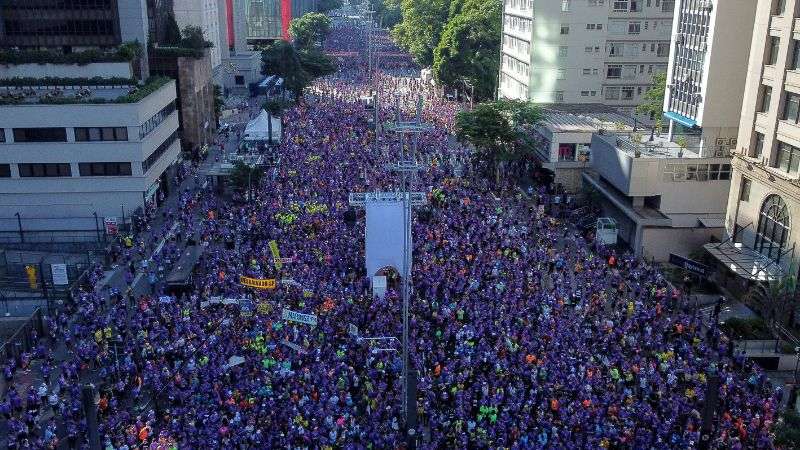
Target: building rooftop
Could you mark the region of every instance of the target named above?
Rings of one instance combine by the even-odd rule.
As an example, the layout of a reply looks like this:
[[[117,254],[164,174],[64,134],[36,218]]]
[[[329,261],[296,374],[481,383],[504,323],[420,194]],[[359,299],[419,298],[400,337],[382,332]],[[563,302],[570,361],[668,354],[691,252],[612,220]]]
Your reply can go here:
[[[157,90],[169,82],[170,78],[155,77],[140,85],[131,80],[117,79],[18,79],[0,79],[0,105],[53,104],[94,104],[117,103],[136,103]]]
[[[595,132],[600,129],[607,129],[625,131],[631,131],[637,126],[643,126],[635,120],[612,107],[600,104],[547,104],[542,106],[544,116],[543,124],[555,132]]]
[[[685,136],[685,145],[683,146],[676,142],[671,141],[667,139],[666,135],[654,135],[651,142],[651,135],[646,129],[639,133],[611,133],[606,135],[607,139],[616,139],[616,147],[620,150],[625,152],[630,156],[644,158],[695,158],[708,157],[702,155],[702,147],[699,146],[699,136]]]

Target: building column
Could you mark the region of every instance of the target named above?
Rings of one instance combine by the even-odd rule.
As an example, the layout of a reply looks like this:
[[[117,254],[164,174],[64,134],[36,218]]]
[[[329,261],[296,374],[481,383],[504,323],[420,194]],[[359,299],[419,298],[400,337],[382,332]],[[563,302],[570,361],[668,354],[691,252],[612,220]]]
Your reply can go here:
[[[642,225],[636,222],[635,234],[632,245],[635,257],[641,257],[643,252],[643,242],[642,244],[643,229]]]
[[[674,128],[674,121],[672,120],[669,121],[668,132],[668,140],[671,141],[672,141]]]

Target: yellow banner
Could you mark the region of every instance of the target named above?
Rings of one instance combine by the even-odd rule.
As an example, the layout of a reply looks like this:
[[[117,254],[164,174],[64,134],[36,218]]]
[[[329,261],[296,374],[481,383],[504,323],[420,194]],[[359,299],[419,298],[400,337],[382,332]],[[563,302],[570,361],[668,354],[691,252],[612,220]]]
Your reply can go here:
[[[269,241],[269,246],[273,257],[275,269],[279,270],[282,268],[282,264],[277,244],[278,243],[274,240]]]
[[[240,283],[244,286],[260,289],[266,289],[270,290],[276,288],[276,279],[257,279],[248,277],[240,276]]]
[[[25,268],[28,279],[30,289],[38,289],[37,276],[37,268],[32,265],[26,265]]]

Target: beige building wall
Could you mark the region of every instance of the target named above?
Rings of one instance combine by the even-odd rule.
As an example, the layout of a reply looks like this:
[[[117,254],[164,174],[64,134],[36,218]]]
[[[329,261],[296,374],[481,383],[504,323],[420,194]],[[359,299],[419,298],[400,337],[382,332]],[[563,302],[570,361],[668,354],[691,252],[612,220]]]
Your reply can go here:
[[[800,237],[800,184],[797,161],[800,155],[800,128],[797,118],[788,118],[794,108],[787,105],[787,97],[794,94],[800,95],[800,70],[793,69],[800,61],[795,61],[793,53],[800,42],[799,0],[785,0],[785,11],[779,11],[780,0],[758,1],[756,13],[736,152],[733,159],[733,175],[726,220],[726,233],[748,247],[767,253],[756,247],[759,225],[764,219],[762,208],[769,196],[778,195],[787,209],[789,230],[783,243],[779,263],[789,275],[797,275],[793,262],[800,260],[800,248],[794,248]],[[796,151],[782,152],[786,145],[793,146]],[[771,54],[774,47],[776,54]]]

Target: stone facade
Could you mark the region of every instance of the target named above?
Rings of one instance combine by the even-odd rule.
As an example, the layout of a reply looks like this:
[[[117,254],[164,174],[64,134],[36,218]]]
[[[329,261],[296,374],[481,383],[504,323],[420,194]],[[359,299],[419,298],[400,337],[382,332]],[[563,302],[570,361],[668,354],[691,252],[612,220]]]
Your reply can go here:
[[[217,126],[214,114],[214,106],[213,75],[209,54],[207,50],[202,58],[186,57],[160,56],[156,51],[151,58],[151,71],[155,74],[167,76],[176,79],[178,88],[178,98],[177,103],[180,122],[181,141],[185,152],[192,152],[212,142]]]

